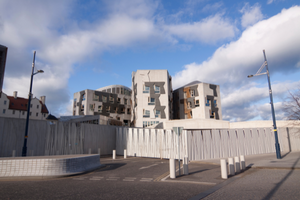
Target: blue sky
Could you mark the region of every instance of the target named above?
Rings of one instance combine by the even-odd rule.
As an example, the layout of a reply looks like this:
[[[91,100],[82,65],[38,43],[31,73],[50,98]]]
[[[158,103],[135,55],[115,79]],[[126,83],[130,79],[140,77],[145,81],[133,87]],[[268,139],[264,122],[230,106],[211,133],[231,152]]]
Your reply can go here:
[[[221,92],[223,119],[233,121],[260,120],[271,119],[266,75],[249,79],[247,75],[256,73],[264,61],[262,49],[265,49],[269,65],[277,119],[284,119],[282,104],[287,94],[287,89],[292,90],[299,86],[300,68],[300,2],[291,0],[241,1],[217,1],[207,0],[179,1],[155,0],[101,1],[91,0],[87,1],[55,0],[50,1],[26,0],[1,0],[0,5],[0,43],[9,48],[3,91],[9,95],[18,90],[19,96],[26,97],[28,92],[33,50],[37,50],[36,59],[36,69],[43,69],[45,73],[34,76],[33,96],[46,95],[46,103],[51,113],[57,116],[71,114],[71,104],[73,93],[86,89],[95,89],[113,84],[120,84],[131,87],[131,72],[140,69],[167,69],[173,78],[173,89],[195,80],[221,85]]]

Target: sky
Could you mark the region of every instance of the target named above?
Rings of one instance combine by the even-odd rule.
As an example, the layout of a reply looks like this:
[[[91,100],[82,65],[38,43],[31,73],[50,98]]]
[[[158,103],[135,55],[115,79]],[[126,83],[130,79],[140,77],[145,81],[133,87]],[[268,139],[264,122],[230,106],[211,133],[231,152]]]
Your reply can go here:
[[[58,117],[72,114],[73,93],[87,89],[95,90],[102,87],[115,84],[131,87],[131,73],[139,69],[167,69],[172,77],[173,90],[195,80],[220,85],[223,120],[234,121],[271,120],[271,111],[267,78],[266,74],[247,79],[247,75],[256,73],[264,62],[263,50],[265,50],[270,74],[276,115],[276,120],[284,119],[283,104],[288,94],[288,90],[292,91],[300,86],[300,2],[295,0],[233,1],[191,0],[101,0],[42,0],[0,0],[0,44],[9,47],[5,72],[3,92],[10,96],[17,90],[20,97],[28,97],[33,53],[34,49],[36,53],[35,68],[44,70],[44,74],[35,74],[33,85],[33,97],[46,96],[46,104],[50,113]]]

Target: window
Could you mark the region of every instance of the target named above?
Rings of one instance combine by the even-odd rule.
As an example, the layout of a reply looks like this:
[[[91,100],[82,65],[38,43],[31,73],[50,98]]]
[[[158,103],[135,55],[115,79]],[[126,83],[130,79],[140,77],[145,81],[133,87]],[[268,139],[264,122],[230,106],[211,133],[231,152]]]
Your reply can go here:
[[[124,104],[127,105],[127,100],[128,99],[124,98]]]
[[[95,94],[93,96],[93,101],[99,101],[99,96]]]
[[[112,104],[114,102],[114,98],[111,96],[109,96],[109,100]]]
[[[184,92],[184,98],[187,98],[187,94],[188,93]]]
[[[125,108],[121,108],[121,114],[125,114]]]
[[[84,111],[84,104],[82,104],[81,107],[81,111]]]
[[[155,117],[158,118],[160,117],[161,113],[161,111],[159,110],[155,110]]]
[[[193,98],[195,95],[195,91],[194,90],[190,90],[190,93]]]
[[[82,101],[86,100],[85,99],[85,94],[83,94],[82,97]]]
[[[5,106],[7,101],[5,99],[4,104]]]
[[[106,112],[110,112],[110,106],[106,106]]]
[[[36,117],[38,117],[38,113],[36,113]]]
[[[160,87],[155,85],[154,86],[154,92],[156,93],[160,93]]]
[[[39,109],[39,105],[37,105],[37,109]]]
[[[74,108],[76,108],[76,103],[77,99],[74,99]]]
[[[26,114],[24,113],[26,112],[22,111],[22,115]]]
[[[192,111],[191,109],[190,113],[191,119],[192,117]]]
[[[150,110],[143,110],[143,117],[145,118],[149,118],[150,116]]]
[[[15,110],[13,110],[12,114],[15,114]]]
[[[107,102],[107,97],[106,96],[102,96],[102,102],[106,102],[105,103]]]
[[[143,93],[149,93],[150,91],[150,87],[149,86],[145,86],[144,84],[144,88]]]
[[[214,100],[214,106],[217,107],[217,100]]]
[[[143,121],[143,128],[146,128],[147,126],[147,121]]]
[[[89,107],[90,107],[90,111],[94,111],[95,105],[96,104],[90,104]]]
[[[121,94],[124,94],[124,88],[121,88]]]
[[[119,98],[117,98],[117,103],[120,103],[121,99]]]
[[[127,110],[127,114],[131,114],[131,111],[129,107]]]
[[[148,97],[148,105],[155,105],[155,98]]]
[[[102,110],[102,106],[98,106],[98,112],[100,112],[101,114]]]
[[[210,106],[210,100],[208,98],[206,101],[206,106]]]
[[[46,114],[44,114],[44,117],[46,117]],[[75,112],[74,110],[74,114],[75,116]]]
[[[3,109],[3,114],[5,114],[6,110],[7,109]]]
[[[199,100],[195,100],[195,107],[199,107]]]
[[[215,118],[215,112],[210,110],[210,118]]]
[[[191,107],[191,102],[187,102],[187,108],[190,109]]]

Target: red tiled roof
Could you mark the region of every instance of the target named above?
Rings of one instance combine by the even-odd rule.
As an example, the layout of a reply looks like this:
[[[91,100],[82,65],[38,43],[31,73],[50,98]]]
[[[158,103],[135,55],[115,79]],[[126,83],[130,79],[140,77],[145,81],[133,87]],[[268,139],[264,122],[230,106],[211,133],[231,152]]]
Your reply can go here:
[[[8,98],[10,102],[9,107],[9,109],[18,110],[28,111],[27,110],[28,99],[17,97],[16,99],[12,96],[7,96],[7,98]],[[42,108],[41,112],[44,113],[49,113],[47,108],[46,105],[42,104],[41,100],[40,102],[42,106]]]

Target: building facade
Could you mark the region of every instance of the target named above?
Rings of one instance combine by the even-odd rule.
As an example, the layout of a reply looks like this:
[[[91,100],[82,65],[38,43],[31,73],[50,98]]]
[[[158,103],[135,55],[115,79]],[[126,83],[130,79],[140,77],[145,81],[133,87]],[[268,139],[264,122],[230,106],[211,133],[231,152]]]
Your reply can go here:
[[[121,122],[122,125],[129,126],[131,125],[130,121],[131,117],[131,89],[125,86],[119,85],[112,85],[106,87],[100,88],[96,90],[85,90],[75,93],[74,92],[73,112],[73,116],[80,115],[102,115]]]
[[[0,95],[1,95],[3,84],[4,78],[5,68],[6,62],[7,52],[8,48],[4,46],[0,45]]]
[[[172,90],[171,77],[167,70],[137,70],[136,72],[132,72],[132,110],[131,120],[132,124],[136,127],[147,127],[172,119]]]
[[[27,111],[28,99],[19,97],[17,96],[17,92],[15,91],[13,95],[14,96],[9,96],[2,92],[0,96],[0,116],[3,117],[18,118],[22,118],[26,119],[27,115]],[[48,110],[45,104],[45,96],[42,96],[40,99],[34,98],[31,99],[31,105],[29,118],[32,119],[45,120],[48,116]]]
[[[194,81],[180,88],[176,89],[173,93],[173,119],[211,119],[222,120],[221,102],[220,91],[220,87],[217,85],[199,82],[200,81]]]

